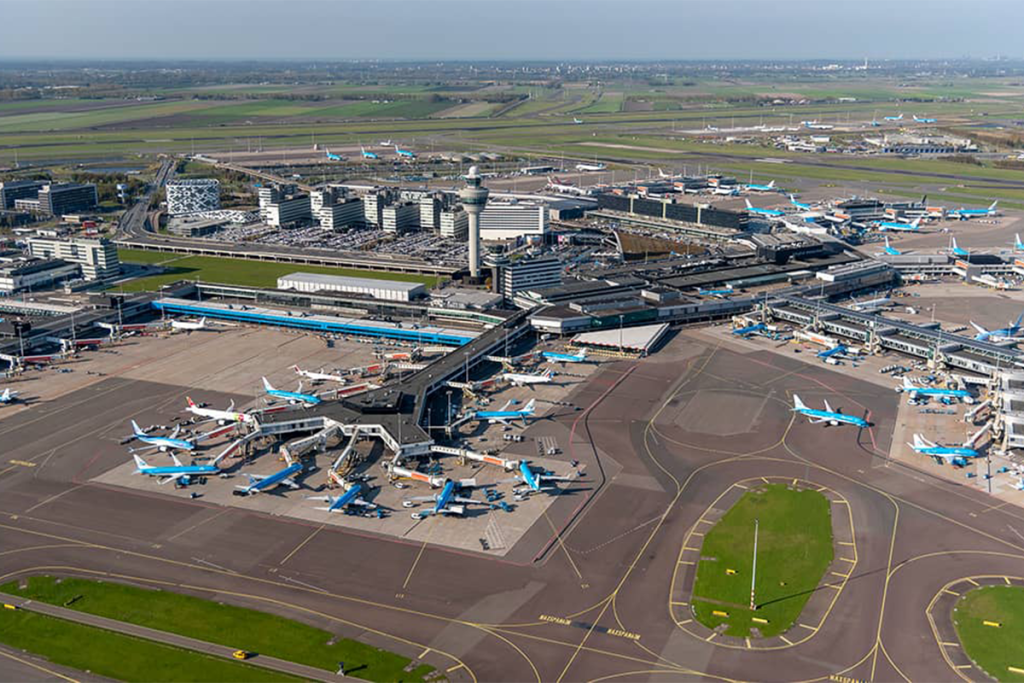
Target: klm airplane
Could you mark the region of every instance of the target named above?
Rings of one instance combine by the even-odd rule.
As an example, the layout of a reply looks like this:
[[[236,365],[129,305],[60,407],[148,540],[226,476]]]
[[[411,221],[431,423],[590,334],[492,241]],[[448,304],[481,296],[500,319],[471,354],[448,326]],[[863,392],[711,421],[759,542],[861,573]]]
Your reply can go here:
[[[886,116],[885,115],[884,120],[889,121],[900,121],[902,120],[904,115],[901,113],[897,116]]]
[[[933,124],[937,122],[937,119],[933,118],[920,118],[914,115],[913,120],[918,123]]]
[[[1024,242],[1021,241],[1019,233],[1015,235],[1015,240],[1013,246],[1013,250],[1019,252],[1024,250]]]
[[[970,255],[970,251],[958,247],[955,237],[951,237],[949,249],[949,253],[953,255],[962,257],[966,257]]]
[[[474,413],[474,418],[481,421],[485,420],[492,424],[496,423],[509,424],[509,420],[522,420],[525,427],[527,418],[533,417],[535,410],[535,399],[531,399],[521,410],[508,410],[511,405],[511,400],[500,410],[494,411],[478,411]]]
[[[300,381],[297,391],[293,392],[275,389],[264,376],[262,379],[266,393],[272,397],[286,400],[290,403],[295,404],[301,403],[307,407],[319,404],[321,401],[316,395],[302,393],[302,384]]]
[[[966,209],[962,207],[949,213],[950,216],[956,217],[962,220],[966,220],[970,218],[993,216],[997,214],[997,208],[998,200],[995,200],[987,209]]]
[[[711,296],[721,298],[726,298],[730,296],[735,292],[732,286],[721,289],[698,289],[698,294],[702,296]]]
[[[587,352],[585,348],[577,354],[566,354],[554,352],[543,351],[541,355],[547,361],[565,363],[581,363],[586,362],[587,356]]]
[[[783,211],[774,209],[762,208],[752,206],[749,200],[745,200],[748,212],[767,217],[781,217],[785,215]]]
[[[886,255],[894,256],[898,256],[902,254],[901,251],[894,248],[890,245],[888,236],[885,237],[884,245],[885,245],[883,250]]]
[[[269,475],[248,475],[250,484],[243,486],[236,486],[235,495],[252,495],[272,489],[279,485],[285,485],[292,489],[301,487],[290,477],[303,471],[303,464],[296,462],[279,471]]]
[[[567,482],[572,481],[576,478],[572,476],[560,476],[534,471],[526,460],[521,460],[519,464],[519,473],[514,480],[519,482],[527,487],[527,493],[537,493],[545,491],[557,491],[557,486],[546,486],[544,482]]]
[[[482,505],[491,505],[487,502],[457,495],[460,485],[449,478],[444,484],[441,491],[433,496],[413,497],[406,500],[410,501],[434,501],[434,506],[428,510],[410,513],[413,519],[420,520],[433,515],[462,515],[465,511],[465,505],[477,504]]]
[[[793,194],[790,194],[789,196],[791,204],[798,209],[804,211],[808,211],[812,209],[812,205],[802,202],[798,202]]]
[[[0,395],[0,404],[13,403],[18,395],[19,392],[11,390],[10,388],[6,388]]]
[[[794,395],[794,406],[792,410],[806,416],[812,424],[820,424],[824,423],[833,426],[838,426],[841,424],[848,424],[862,428],[866,428],[870,426],[868,422],[862,418],[844,414],[840,412],[833,411],[827,401],[824,402],[825,410],[820,410],[808,408],[801,400],[798,395]]]
[[[171,454],[174,466],[151,466],[137,454],[132,454],[136,465],[135,473],[162,478],[159,484],[165,484],[171,481],[179,480],[183,484],[188,485],[192,476],[199,476],[216,475],[221,473],[217,463],[232,449],[228,448],[210,463],[199,465],[184,465],[175,455]]]
[[[370,510],[376,509],[377,505],[366,501],[359,495],[362,490],[362,485],[357,483],[348,487],[342,495],[338,496],[317,496],[307,497],[307,499],[314,500],[321,500],[326,503],[328,503],[328,507],[318,507],[315,509],[326,511],[330,513],[336,512],[344,510],[348,506],[360,506]]]
[[[876,228],[883,231],[909,231],[913,232],[919,230],[921,218],[920,217],[909,223],[882,221],[875,224]]]
[[[343,157],[337,154],[331,153],[329,149],[325,148],[326,154],[326,159],[333,161],[343,161]]]
[[[964,446],[957,447],[949,446],[940,446],[935,443],[925,439],[920,434],[914,433],[913,442],[909,444],[915,452],[931,456],[937,460],[948,460],[954,465],[960,467],[966,465],[968,459],[980,457],[980,453],[975,449]]]
[[[170,450],[180,450],[191,451],[196,448],[196,443],[192,441],[175,438],[181,429],[180,425],[176,426],[170,437],[154,436],[147,435],[133,419],[131,422],[133,429],[133,438],[146,444],[151,448],[155,448],[162,452]]]
[[[759,184],[755,184],[751,183],[746,185],[746,189],[749,191],[764,192],[775,192],[778,190],[775,186],[775,180],[773,180],[766,185]]]
[[[757,324],[750,326],[737,329],[732,331],[733,334],[739,336],[745,336],[765,331],[768,327],[763,323],[757,323]]]
[[[361,154],[364,159],[376,160],[380,157],[375,153],[366,151],[361,145]]]
[[[412,151],[399,148],[397,145],[394,145],[395,152],[399,157],[412,159],[416,159],[417,155]]]
[[[815,355],[820,359],[827,359],[837,355],[844,355],[848,350],[846,346],[840,343],[833,347],[819,352]]]
[[[959,399],[969,404],[974,403],[974,399],[971,393],[965,390],[924,387],[914,386],[906,376],[904,376],[902,386],[896,388],[897,392],[907,393],[913,400],[920,396],[930,396],[954,398]]]
[[[1017,319],[1015,323],[1010,323],[1007,327],[993,330],[988,330],[972,321],[971,324],[978,332],[974,338],[978,341],[989,341],[993,342],[1004,341],[1015,338],[1020,334],[1022,321],[1024,318],[1024,312]]]

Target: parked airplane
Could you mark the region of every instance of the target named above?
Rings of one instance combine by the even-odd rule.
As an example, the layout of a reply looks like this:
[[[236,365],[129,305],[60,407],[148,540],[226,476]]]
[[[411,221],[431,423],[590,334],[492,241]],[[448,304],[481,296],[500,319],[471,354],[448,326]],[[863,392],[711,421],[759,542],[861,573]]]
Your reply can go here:
[[[807,203],[800,202],[796,200],[794,195],[790,193],[789,197],[791,205],[798,209],[802,211],[808,211],[812,210],[812,205]]]
[[[676,179],[682,176],[671,174],[666,174],[660,167],[658,170],[659,178],[664,179]]]
[[[901,251],[894,248],[890,245],[888,236],[885,236],[884,245],[883,250],[885,254],[893,256],[898,256],[902,254]]]
[[[733,330],[732,333],[738,336],[746,336],[764,331],[767,329],[767,325],[763,323],[757,323],[757,324]]]
[[[913,120],[918,123],[932,124],[937,122],[937,119],[933,118],[920,118],[914,114]]]
[[[301,462],[296,462],[270,475],[258,475],[248,474],[250,484],[243,486],[236,486],[234,495],[252,495],[267,491],[281,485],[285,485],[292,489],[297,489],[301,487],[290,477],[303,471],[303,466]]]
[[[955,237],[951,237],[950,244],[948,248],[949,254],[957,256],[966,257],[970,255],[969,251],[958,247]]]
[[[324,373],[322,367],[320,372],[306,370],[302,370],[299,366],[295,365],[291,367],[295,372],[301,376],[316,382],[330,381],[335,382],[344,383],[348,381],[346,378],[336,374]]]
[[[1024,242],[1021,241],[1019,233],[1015,234],[1015,240],[1013,246],[1013,251],[1024,251]]]
[[[211,462],[199,465],[184,465],[172,452],[171,456],[174,466],[156,466],[150,465],[137,454],[132,454],[136,465],[135,473],[162,478],[158,484],[165,484],[171,481],[179,480],[184,484],[188,484],[192,476],[199,476],[216,475],[220,473],[218,462],[232,449],[227,449]]]
[[[767,217],[780,217],[785,215],[784,211],[774,209],[762,208],[752,206],[749,200],[745,200],[748,212]]]
[[[949,216],[964,220],[977,217],[985,217],[998,215],[997,209],[998,199],[985,209],[966,209],[962,207],[959,209],[953,210],[948,213]]]
[[[940,446],[935,443],[923,438],[920,434],[914,433],[913,442],[909,444],[915,452],[931,456],[937,460],[947,460],[957,466],[965,466],[967,459],[979,457],[980,453],[975,449],[965,446],[956,447],[952,446]]]
[[[582,124],[585,122],[584,121],[576,117],[573,117],[573,120],[574,124]]]
[[[344,493],[338,496],[307,496],[307,499],[314,500],[320,500],[328,504],[327,507],[318,507],[314,509],[330,512],[335,512],[342,511],[348,506],[359,506],[371,510],[376,509],[378,505],[365,501],[360,495],[362,484],[354,483],[347,487]]]
[[[913,385],[908,378],[904,375],[902,386],[896,387],[896,391],[909,394],[910,398],[915,399],[919,396],[930,396],[954,398],[959,399],[969,404],[974,403],[974,399],[970,392],[965,390],[928,387],[921,387]]]
[[[978,331],[974,338],[979,341],[988,341],[995,342],[1009,340],[1018,337],[1021,330],[1022,319],[1024,321],[1024,313],[1022,313],[1014,323],[1008,323],[1008,327],[992,330],[987,330],[983,327],[973,322],[969,323]]]
[[[365,150],[365,148],[361,146],[361,155],[364,159],[368,159],[375,160],[379,158],[378,154]]]
[[[606,165],[603,163],[593,162],[595,163],[588,163],[582,162],[575,165],[577,171],[585,172],[588,171],[602,171],[606,170]]]
[[[326,157],[327,159],[333,161],[343,161],[344,159],[343,157],[337,154],[331,153],[329,149],[325,147]]]
[[[20,392],[11,390],[10,388],[6,388],[0,395],[0,404],[13,403]]]
[[[554,373],[550,368],[541,374],[534,374],[507,372],[502,374],[501,378],[505,381],[509,382],[515,386],[530,386],[536,384],[544,384],[552,382]]]
[[[318,405],[321,401],[317,396],[310,394],[306,394],[302,392],[302,382],[299,383],[297,391],[293,392],[275,389],[264,376],[262,379],[265,390],[267,394],[273,397],[286,400],[290,403],[295,404],[301,403],[307,406]]]
[[[157,436],[152,436],[145,433],[134,420],[132,420],[133,434],[134,439],[146,444],[151,448],[155,448],[162,452],[170,450],[182,450],[191,451],[196,448],[196,443],[192,441],[176,438],[181,429],[181,425],[176,426],[169,437]]]
[[[188,405],[187,411],[199,417],[203,417],[212,420],[216,420],[219,424],[224,425],[230,423],[236,423],[255,424],[255,419],[253,416],[246,413],[233,411],[234,405],[234,401],[231,402],[226,410],[219,410],[205,407],[201,407],[194,402],[188,395],[186,398]]]
[[[698,289],[698,294],[702,296],[710,296],[720,298],[726,298],[734,293],[734,288],[730,285],[722,289]]]
[[[563,181],[557,177],[552,176],[548,178],[548,182],[545,189],[553,191],[561,194],[576,195],[585,195],[589,193],[587,191],[572,184]]]
[[[738,196],[740,193],[740,187],[737,185],[731,185],[729,186],[718,186],[713,188],[712,194],[718,196]]]
[[[417,155],[410,150],[401,149],[398,145],[393,145],[396,153],[399,157],[411,159],[416,159]]]
[[[587,361],[587,349],[582,349],[576,354],[567,354],[554,352],[544,351],[541,352],[543,359],[550,362],[571,363],[582,363]]]
[[[416,501],[434,501],[434,506],[430,509],[411,513],[411,518],[419,520],[434,515],[462,515],[465,510],[465,505],[471,504],[490,505],[486,502],[457,495],[459,484],[449,478],[444,484],[440,492],[431,496],[419,496],[406,499],[411,502]]]
[[[533,417],[535,410],[535,399],[531,399],[521,410],[512,410],[508,409],[512,406],[512,401],[507,402],[500,410],[492,411],[478,411],[474,413],[474,418],[478,420],[485,420],[491,424],[499,423],[507,425],[512,421],[520,419],[525,427],[527,419]]]
[[[817,120],[813,120],[809,121],[802,121],[801,123],[805,128],[815,130],[830,130],[835,127],[833,125],[818,123]]]
[[[775,192],[778,190],[775,186],[775,180],[771,180],[767,185],[750,183],[745,186],[748,191],[763,192]]]
[[[833,426],[837,426],[841,424],[850,424],[861,428],[865,428],[870,425],[865,419],[858,417],[844,414],[844,413],[833,411],[827,401],[824,400],[825,410],[812,409],[806,406],[801,400],[798,395],[794,395],[794,406],[792,410],[806,416],[812,424],[820,424],[825,423]]]
[[[516,492],[519,495],[537,493],[545,491],[557,491],[558,487],[545,485],[548,482],[567,482],[572,481],[577,477],[571,476],[562,476],[547,474],[543,472],[535,472],[526,460],[521,460],[519,464],[519,474],[513,479],[526,486],[525,490]]]
[[[170,324],[171,329],[183,331],[190,333],[194,331],[209,329],[206,322],[206,317],[204,316],[197,321],[183,320],[172,320]]]
[[[840,343],[833,347],[819,352],[815,355],[819,358],[826,360],[838,355],[845,355],[849,349],[846,346]]]
[[[883,231],[918,231],[920,227],[921,218],[919,217],[910,223],[883,221],[875,223],[876,228]]]
[[[898,116],[892,116],[892,115],[884,117],[884,120],[889,121],[901,121],[904,116],[901,112]]]
[[[380,141],[379,144],[382,147],[391,147],[393,144],[391,139],[387,139],[389,140]]]

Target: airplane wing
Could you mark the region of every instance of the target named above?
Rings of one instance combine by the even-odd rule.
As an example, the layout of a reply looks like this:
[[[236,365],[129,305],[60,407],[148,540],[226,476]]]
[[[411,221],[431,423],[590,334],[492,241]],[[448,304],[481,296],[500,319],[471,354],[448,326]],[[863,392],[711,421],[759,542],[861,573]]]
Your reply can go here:
[[[421,502],[435,501],[435,496],[416,496],[414,497],[410,497],[405,500]]]
[[[164,476],[158,483],[160,486],[169,482],[174,481],[178,479],[183,476],[185,476],[183,472],[178,474]]]
[[[824,423],[829,421],[828,419],[824,418],[809,418],[809,422],[812,424],[819,424]]]
[[[982,334],[987,334],[987,330],[981,326],[971,321],[970,323],[976,330],[978,332]]]
[[[178,457],[173,453],[171,453],[171,457],[175,465],[179,467],[183,465],[182,464]]]
[[[284,478],[280,483],[285,485],[294,490],[300,488],[300,485],[290,478]]]
[[[837,412],[832,409],[827,400],[825,400],[824,403],[825,408],[826,412]]]
[[[177,438],[178,434],[180,433],[181,427],[180,423],[175,426],[175,427],[170,436],[171,439]]]
[[[226,412],[232,412],[234,409],[235,403],[233,399],[232,399],[228,406],[226,410]]]

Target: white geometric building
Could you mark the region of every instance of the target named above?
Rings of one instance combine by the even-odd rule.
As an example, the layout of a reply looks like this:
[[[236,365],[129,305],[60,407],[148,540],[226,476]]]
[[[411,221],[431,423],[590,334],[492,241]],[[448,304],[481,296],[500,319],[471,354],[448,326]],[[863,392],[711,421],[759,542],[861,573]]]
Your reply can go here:
[[[169,215],[184,215],[220,209],[220,188],[218,179],[183,179],[168,182],[166,188],[166,196]]]

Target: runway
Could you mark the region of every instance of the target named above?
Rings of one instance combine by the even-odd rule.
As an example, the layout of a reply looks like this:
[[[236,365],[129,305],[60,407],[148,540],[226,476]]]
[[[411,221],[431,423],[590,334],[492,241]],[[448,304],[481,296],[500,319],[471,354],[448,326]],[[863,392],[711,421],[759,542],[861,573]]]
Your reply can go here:
[[[927,607],[950,581],[979,574],[1024,575],[1023,513],[1012,505],[995,508],[984,494],[886,460],[899,397],[887,388],[766,351],[744,352],[683,332],[655,356],[639,361],[608,361],[568,399],[585,410],[537,421],[526,433],[557,435],[570,457],[580,460],[588,475],[577,494],[558,500],[504,559],[363,534],[165,495],[94,484],[88,479],[122,461],[123,451],[111,437],[138,400],[143,416],[180,394],[182,387],[114,378],[93,387],[89,401],[75,393],[0,420],[0,435],[10,450],[0,465],[0,563],[1,580],[41,572],[113,577],[279,613],[431,663],[452,680],[824,680],[834,676],[862,680],[959,680],[932,632]],[[676,590],[685,590],[687,568],[679,563],[684,539],[720,495],[735,483],[761,477],[799,479],[829,489],[847,502],[857,550],[841,589],[822,619],[794,627],[780,646],[770,650],[698,637],[679,624],[687,615]],[[872,429],[825,428],[792,418],[788,401],[794,390],[808,403],[823,399],[851,414],[867,413]]]

